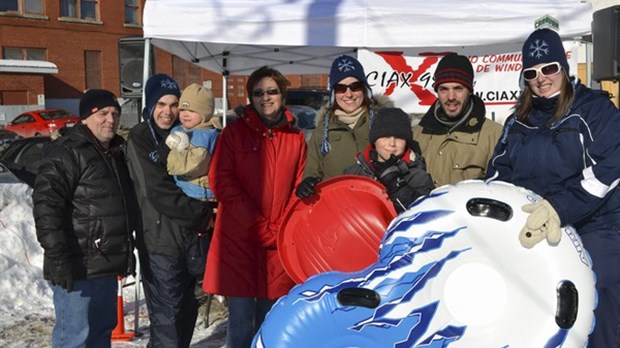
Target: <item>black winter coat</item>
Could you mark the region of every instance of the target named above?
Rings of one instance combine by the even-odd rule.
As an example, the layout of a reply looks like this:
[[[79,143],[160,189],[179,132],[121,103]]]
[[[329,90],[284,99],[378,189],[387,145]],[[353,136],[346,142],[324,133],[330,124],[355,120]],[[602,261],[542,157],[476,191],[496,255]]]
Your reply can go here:
[[[410,148],[406,149],[400,160],[395,165],[389,165],[384,168],[375,168],[371,159],[371,152],[375,151],[372,143],[362,153],[358,153],[356,157],[357,164],[345,169],[344,174],[359,175],[369,177],[380,182],[386,187],[388,195],[398,213],[402,212],[408,208],[411,203],[421,196],[430,193],[435,187],[431,177],[426,171],[426,163],[420,152]],[[420,148],[416,143],[413,148]]]
[[[188,197],[176,184],[173,177],[168,174],[165,161],[169,150],[163,142],[169,132],[150,126],[148,122],[143,122],[133,127],[129,134],[127,148],[128,163],[140,209],[141,225],[137,234],[137,248],[144,253],[163,255],[177,257],[186,255],[187,245],[198,243],[198,236],[197,232],[206,230],[212,215],[212,209],[207,203]]]
[[[50,268],[54,260],[67,258],[71,261],[74,279],[87,280],[110,275],[126,275],[132,253],[132,233],[135,227],[134,218],[137,210],[133,189],[121,147],[125,141],[119,135],[112,140],[110,150],[104,151],[86,126],[79,124],[62,134],[63,136],[49,144],[44,151],[43,160],[36,178],[32,197],[34,206],[33,212],[38,239],[44,250],[44,279],[50,279]]]

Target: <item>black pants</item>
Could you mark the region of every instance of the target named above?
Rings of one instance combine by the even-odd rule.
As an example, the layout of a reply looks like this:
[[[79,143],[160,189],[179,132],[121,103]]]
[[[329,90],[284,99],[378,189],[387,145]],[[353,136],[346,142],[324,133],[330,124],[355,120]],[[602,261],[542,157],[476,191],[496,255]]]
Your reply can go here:
[[[200,238],[191,235],[185,242],[183,255],[173,256],[165,255],[140,253],[140,257],[145,297],[149,312],[150,326],[150,339],[147,347],[156,348],[189,347],[192,338],[198,311],[199,303],[194,294],[194,290],[198,279],[201,279],[204,272],[206,251]]]

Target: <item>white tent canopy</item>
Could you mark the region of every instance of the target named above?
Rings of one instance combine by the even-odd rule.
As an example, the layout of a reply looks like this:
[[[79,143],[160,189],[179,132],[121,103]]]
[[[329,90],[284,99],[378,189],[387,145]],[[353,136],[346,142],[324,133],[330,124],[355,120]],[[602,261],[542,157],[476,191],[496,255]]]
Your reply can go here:
[[[523,42],[532,30],[537,19],[548,14],[559,20],[561,36],[565,39],[577,38],[591,32],[592,5],[575,0],[522,0],[518,1],[454,0],[382,0],[371,1],[351,0],[330,1],[320,0],[210,0],[148,0],[144,12],[144,36],[151,39],[154,45],[210,70],[235,74],[247,74],[265,64],[274,66],[284,73],[327,73],[333,57],[343,52],[352,52],[357,48],[382,49],[430,47],[435,49],[463,46],[479,46]]]
[[[546,14],[559,20],[561,36],[565,39],[575,39],[591,32],[592,9],[590,4],[575,0],[467,0],[289,0],[148,0],[145,5],[143,21],[144,36],[156,46],[200,66],[224,74],[246,75],[262,65],[269,65],[287,74],[328,73],[333,58],[343,53],[353,54],[358,47],[373,50],[431,48],[435,51],[464,46],[487,46],[523,42],[533,29],[535,21]]]

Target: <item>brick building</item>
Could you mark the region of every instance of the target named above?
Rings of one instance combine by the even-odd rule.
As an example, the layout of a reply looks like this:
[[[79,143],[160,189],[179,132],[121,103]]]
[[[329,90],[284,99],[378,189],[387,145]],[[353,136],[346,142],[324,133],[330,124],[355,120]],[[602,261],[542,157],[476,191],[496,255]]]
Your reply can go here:
[[[127,38],[142,38],[142,10],[146,0],[1,0],[0,5],[0,108],[9,105],[29,105],[29,109],[45,107],[62,107],[77,113],[77,104],[83,92],[91,88],[102,88],[111,90],[120,97],[136,100],[140,90],[126,91],[122,80],[123,68],[129,68],[142,78],[140,63],[125,67],[130,59],[123,56],[124,46],[118,44]],[[222,97],[222,78],[220,74],[196,66],[162,50],[154,48],[154,71],[166,73],[174,77],[182,87],[194,82],[211,86],[217,99]],[[229,76],[228,81],[228,104],[232,106],[248,102],[244,89],[246,76]],[[301,85],[326,86],[327,76],[289,76],[293,88]],[[8,69],[5,63],[18,60],[27,60],[52,65],[51,69],[42,72],[41,67],[34,66]],[[134,39],[133,48],[140,46]],[[9,121],[12,115],[6,115]]]

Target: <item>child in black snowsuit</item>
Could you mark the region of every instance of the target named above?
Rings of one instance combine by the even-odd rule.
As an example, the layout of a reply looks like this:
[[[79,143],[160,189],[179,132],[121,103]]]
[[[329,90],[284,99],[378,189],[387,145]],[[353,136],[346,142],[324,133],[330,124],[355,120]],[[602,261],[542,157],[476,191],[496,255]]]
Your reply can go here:
[[[369,131],[369,138],[370,144],[363,152],[356,155],[357,163],[345,170],[344,174],[350,174],[366,176],[377,180],[385,186],[388,194],[398,213],[407,209],[409,205],[419,197],[427,194],[435,188],[431,177],[426,171],[426,165],[418,144],[413,140],[409,116],[401,108],[384,108],[379,111]]]

